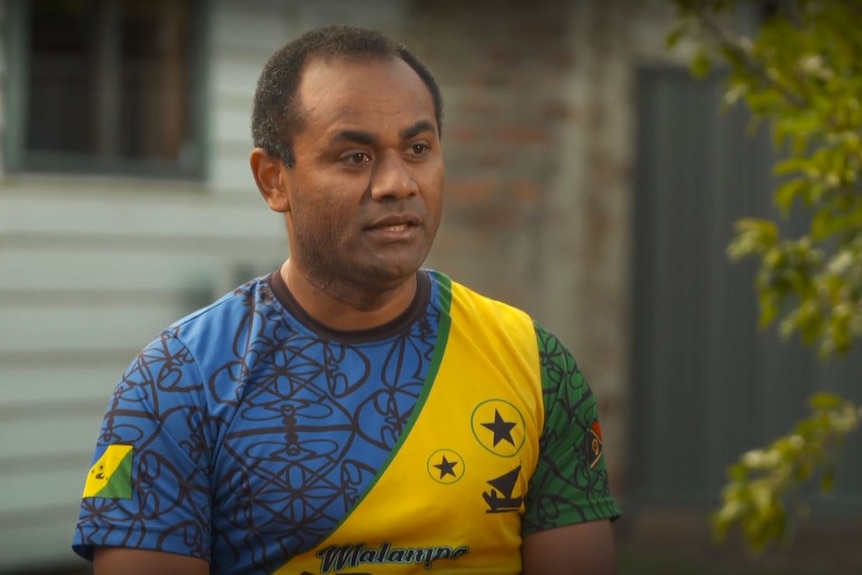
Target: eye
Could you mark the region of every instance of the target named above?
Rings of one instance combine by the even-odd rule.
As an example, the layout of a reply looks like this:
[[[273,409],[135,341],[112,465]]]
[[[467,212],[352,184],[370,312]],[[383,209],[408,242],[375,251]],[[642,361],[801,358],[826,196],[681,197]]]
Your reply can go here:
[[[427,144],[421,143],[413,144],[410,148],[412,152],[415,156],[422,156],[428,153],[430,148]]]
[[[345,156],[344,161],[351,165],[360,166],[372,161],[369,155],[363,152],[357,152]]]

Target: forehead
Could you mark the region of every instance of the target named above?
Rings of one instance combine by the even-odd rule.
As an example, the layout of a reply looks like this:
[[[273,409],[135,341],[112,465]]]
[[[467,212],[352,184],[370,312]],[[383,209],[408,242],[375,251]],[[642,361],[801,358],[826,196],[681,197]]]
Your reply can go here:
[[[430,91],[415,71],[405,62],[399,58],[357,57],[317,58],[308,63],[303,73],[298,93],[305,126],[303,132],[316,132],[318,137],[324,136],[327,131],[336,130],[347,125],[377,133],[389,129],[398,130],[424,119],[436,126],[434,106]]]

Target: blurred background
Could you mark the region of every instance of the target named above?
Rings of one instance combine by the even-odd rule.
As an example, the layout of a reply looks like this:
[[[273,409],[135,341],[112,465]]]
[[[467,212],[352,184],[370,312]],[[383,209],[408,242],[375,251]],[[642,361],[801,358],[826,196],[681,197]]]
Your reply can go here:
[[[251,99],[262,65],[275,49],[308,28],[328,22],[375,26],[408,44],[432,68],[444,93],[447,193],[444,223],[428,264],[481,292],[522,307],[567,342],[597,394],[613,488],[625,515],[616,525],[622,574],[765,574],[862,573],[862,442],[852,443],[831,495],[810,495],[812,518],[800,526],[791,546],[753,559],[733,539],[722,548],[712,545],[708,515],[717,505],[727,466],[743,452],[787,431],[805,411],[805,398],[818,387],[853,396],[862,358],[821,366],[813,352],[757,330],[752,265],[731,265],[724,254],[736,218],[770,213],[772,151],[767,135],[747,133],[744,110],[720,114],[721,79],[692,80],[681,54],[670,55],[664,44],[675,15],[666,1],[552,0],[314,0],[0,0],[0,574],[87,572],[69,548],[80,496],[103,412],[120,374],[139,350],[166,325],[246,280],[274,269],[288,254],[281,223],[259,198],[248,168]],[[740,15],[756,27],[760,14],[754,8]]]

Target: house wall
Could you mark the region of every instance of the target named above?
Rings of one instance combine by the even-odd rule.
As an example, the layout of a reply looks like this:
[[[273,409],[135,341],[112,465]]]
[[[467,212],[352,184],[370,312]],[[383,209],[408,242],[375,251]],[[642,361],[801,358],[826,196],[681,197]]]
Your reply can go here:
[[[287,36],[284,3],[270,0],[235,1],[219,0],[208,6],[208,63],[209,169],[205,181],[192,183],[122,178],[5,174],[0,177],[0,460],[0,568],[13,569],[37,560],[39,565],[71,561],[69,546],[81,491],[104,409],[119,376],[134,356],[163,327],[253,275],[273,269],[287,254],[281,220],[268,211],[255,189],[247,163],[251,101],[256,78],[266,59]],[[0,56],[0,77],[6,68]]]
[[[0,1],[0,136],[5,134],[6,115],[5,108],[6,108],[5,101],[6,69],[6,48],[4,40],[6,33],[7,20],[6,13],[6,5],[5,0]],[[3,163],[2,159],[4,156],[4,138],[0,137],[0,176],[2,176]]]

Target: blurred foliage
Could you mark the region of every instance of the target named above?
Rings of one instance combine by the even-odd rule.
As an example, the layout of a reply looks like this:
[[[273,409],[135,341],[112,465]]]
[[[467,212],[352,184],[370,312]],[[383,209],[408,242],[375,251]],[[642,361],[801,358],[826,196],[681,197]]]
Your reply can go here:
[[[718,66],[729,75],[723,105],[744,104],[753,114],[755,128],[762,124],[770,128],[781,159],[773,168],[779,182],[773,198],[783,218],[793,210],[804,213],[807,230],[799,237],[783,237],[778,222],[768,219],[742,219],[727,252],[732,259],[753,258],[760,262],[756,280],[761,327],[777,324],[782,337],[798,336],[806,344],[816,348],[823,359],[845,354],[862,334],[862,86],[862,0],[778,0],[772,1],[670,0],[677,10],[679,24],[666,38],[670,49],[683,42],[695,50],[689,64],[693,75],[702,77]],[[822,490],[829,490],[842,440],[861,425],[862,413],[857,405],[836,395],[821,393],[810,399],[812,413],[791,432],[765,448],[751,451],[730,468],[721,508],[712,517],[718,540],[738,525],[751,549],[758,551],[777,541],[787,541],[792,519],[804,508],[788,506],[799,503],[801,486],[816,481]]]

